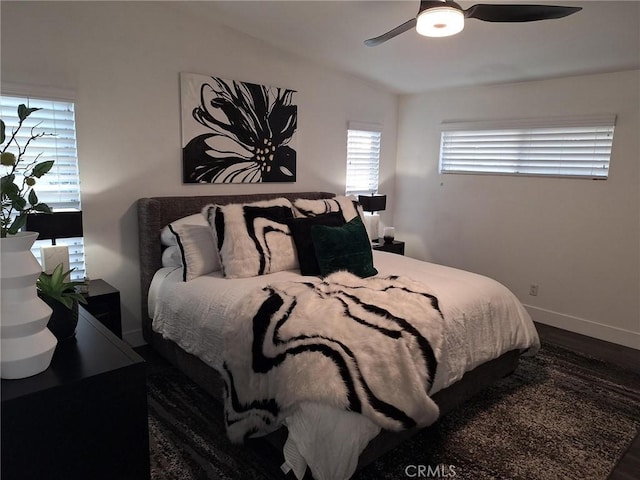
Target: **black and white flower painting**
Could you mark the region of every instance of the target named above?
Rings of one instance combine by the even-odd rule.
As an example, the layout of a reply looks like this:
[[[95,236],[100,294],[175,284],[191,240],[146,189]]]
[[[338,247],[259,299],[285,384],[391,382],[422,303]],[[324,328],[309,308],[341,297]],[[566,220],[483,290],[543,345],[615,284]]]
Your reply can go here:
[[[297,125],[297,106],[294,102],[296,90],[255,84],[189,73],[181,73],[183,175],[183,183],[248,183],[271,182],[296,182],[296,159],[295,140]]]

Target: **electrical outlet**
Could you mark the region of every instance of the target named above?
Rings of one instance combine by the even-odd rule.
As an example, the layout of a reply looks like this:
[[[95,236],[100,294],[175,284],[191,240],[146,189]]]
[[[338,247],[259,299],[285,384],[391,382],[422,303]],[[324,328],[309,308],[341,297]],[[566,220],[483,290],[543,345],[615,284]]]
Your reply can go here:
[[[537,284],[532,284],[530,285],[529,294],[531,296],[537,296],[538,294],[539,289],[539,285]]]

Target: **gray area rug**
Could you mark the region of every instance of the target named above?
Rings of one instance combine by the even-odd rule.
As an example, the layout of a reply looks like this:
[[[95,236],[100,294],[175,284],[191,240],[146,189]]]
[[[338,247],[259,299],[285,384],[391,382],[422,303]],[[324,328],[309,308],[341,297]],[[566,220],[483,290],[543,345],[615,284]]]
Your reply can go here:
[[[482,480],[488,479],[531,480],[560,479],[605,480],[640,428],[640,375],[553,345],[545,344],[537,357],[522,359],[517,371],[442,418],[438,422],[356,474],[353,479],[452,478]],[[253,440],[244,446],[231,445],[225,435],[221,407],[213,399],[177,370],[169,365],[154,365],[148,378],[149,418],[152,480],[282,479],[279,469],[282,455],[260,440]]]

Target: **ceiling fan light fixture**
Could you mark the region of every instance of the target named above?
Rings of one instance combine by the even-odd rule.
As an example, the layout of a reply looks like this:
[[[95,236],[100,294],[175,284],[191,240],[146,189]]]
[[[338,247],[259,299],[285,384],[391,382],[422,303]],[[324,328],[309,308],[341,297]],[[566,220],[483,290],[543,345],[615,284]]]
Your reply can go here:
[[[424,36],[435,37],[441,37],[450,36],[459,33],[464,27],[464,12],[458,9],[448,6],[436,7],[426,9],[417,16],[416,32]]]

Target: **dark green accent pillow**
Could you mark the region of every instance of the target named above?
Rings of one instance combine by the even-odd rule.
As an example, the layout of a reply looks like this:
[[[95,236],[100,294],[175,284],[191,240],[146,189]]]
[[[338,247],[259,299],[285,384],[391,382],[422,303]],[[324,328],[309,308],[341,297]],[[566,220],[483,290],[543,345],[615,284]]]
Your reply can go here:
[[[362,278],[373,276],[378,273],[374,267],[371,246],[366,229],[360,217],[358,215],[341,227],[335,227],[320,225],[311,226],[311,234],[319,267],[322,276],[326,276],[336,271],[346,270]]]
[[[311,235],[311,229],[314,225],[337,226],[341,226],[345,224],[343,216],[341,212],[332,212],[311,217],[297,218],[293,218],[287,219],[287,225],[289,226],[296,248],[297,257],[302,275],[317,276],[321,275],[320,268],[317,259],[313,242]]]

